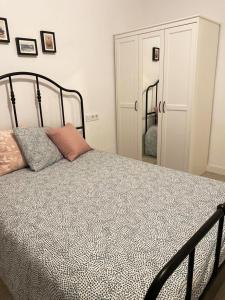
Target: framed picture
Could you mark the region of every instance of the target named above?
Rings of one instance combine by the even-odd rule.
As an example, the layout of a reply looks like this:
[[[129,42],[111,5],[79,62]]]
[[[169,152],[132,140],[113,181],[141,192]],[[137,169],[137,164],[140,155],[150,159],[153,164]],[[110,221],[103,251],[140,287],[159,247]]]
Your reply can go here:
[[[55,33],[53,32],[45,31],[41,31],[40,33],[41,37],[42,47],[42,51],[45,53],[56,53],[56,48]]]
[[[9,33],[8,28],[7,19],[3,18],[0,18],[0,43],[9,43],[10,41]]]
[[[153,47],[152,52],[152,60],[155,61],[159,61],[160,52],[160,48],[156,47]]]
[[[16,42],[17,50],[18,55],[22,55],[37,56],[38,54],[37,44],[36,39],[20,38],[16,38]]]

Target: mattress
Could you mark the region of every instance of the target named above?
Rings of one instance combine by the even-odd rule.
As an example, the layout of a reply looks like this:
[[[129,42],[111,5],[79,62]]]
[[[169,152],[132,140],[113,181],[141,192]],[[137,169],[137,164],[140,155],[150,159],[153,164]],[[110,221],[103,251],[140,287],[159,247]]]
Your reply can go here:
[[[212,180],[195,176],[107,153],[96,151],[90,151],[73,162],[63,160],[37,173],[25,169],[0,177],[0,276],[9,288],[15,300],[80,299],[143,299],[153,279],[163,266],[199,228],[215,210],[218,203],[223,203],[225,196],[225,184]],[[202,241],[196,249],[196,257],[193,287],[193,299],[197,299],[206,285],[212,270],[216,232],[216,227]],[[183,299],[185,294],[187,267],[185,260],[167,282],[158,299]]]

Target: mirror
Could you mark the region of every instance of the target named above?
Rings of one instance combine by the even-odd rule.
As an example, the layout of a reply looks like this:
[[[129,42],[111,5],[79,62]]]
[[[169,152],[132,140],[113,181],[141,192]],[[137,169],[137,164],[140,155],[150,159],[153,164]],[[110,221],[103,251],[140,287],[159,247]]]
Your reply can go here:
[[[143,53],[142,66],[143,73],[142,80],[142,143],[142,160],[150,163],[157,164],[157,148],[158,126],[158,95],[159,89],[160,59],[160,37],[157,33],[156,35],[149,35],[142,39],[142,55]]]
[[[158,126],[158,90],[159,80],[156,81],[156,82],[148,86],[145,93],[145,101],[144,118],[145,124],[144,123],[143,145],[143,160],[150,163],[157,164],[157,148]]]

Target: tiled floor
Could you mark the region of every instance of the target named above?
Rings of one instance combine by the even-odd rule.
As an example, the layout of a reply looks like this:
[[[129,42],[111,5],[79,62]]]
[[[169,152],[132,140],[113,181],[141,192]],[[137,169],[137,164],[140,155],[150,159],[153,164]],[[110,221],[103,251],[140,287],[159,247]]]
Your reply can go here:
[[[208,172],[207,172],[202,175],[205,177],[206,177],[217,180],[225,182],[225,175],[221,175]]]
[[[146,162],[153,164],[157,164],[157,158],[156,158],[152,156],[143,155],[142,159],[145,163]]]
[[[212,285],[211,287],[207,292],[206,296],[203,297],[203,300],[225,300],[225,266],[224,266],[219,275],[217,279]],[[0,300],[13,300],[7,288],[0,279]],[[225,176],[223,175],[219,175],[207,172],[202,176],[225,182]]]
[[[221,269],[216,279],[212,284],[210,288],[207,292],[205,296],[204,296],[202,300],[225,300],[225,264]]]
[[[0,279],[0,300],[13,300],[13,299],[10,294],[7,288]]]

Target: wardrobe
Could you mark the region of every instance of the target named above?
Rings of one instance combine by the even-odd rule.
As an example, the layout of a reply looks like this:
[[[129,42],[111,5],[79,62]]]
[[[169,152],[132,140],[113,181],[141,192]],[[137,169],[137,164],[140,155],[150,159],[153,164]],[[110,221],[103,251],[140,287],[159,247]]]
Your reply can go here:
[[[208,160],[213,100],[220,24],[203,17],[196,16],[139,30],[115,35],[115,64],[116,98],[117,136],[117,150],[118,154],[137,159],[142,160],[144,151],[145,126],[150,114],[146,116],[146,89],[158,81],[157,90],[149,89],[150,106],[151,113],[158,120],[155,129],[157,137],[157,164],[163,166],[200,175],[206,171]]]

